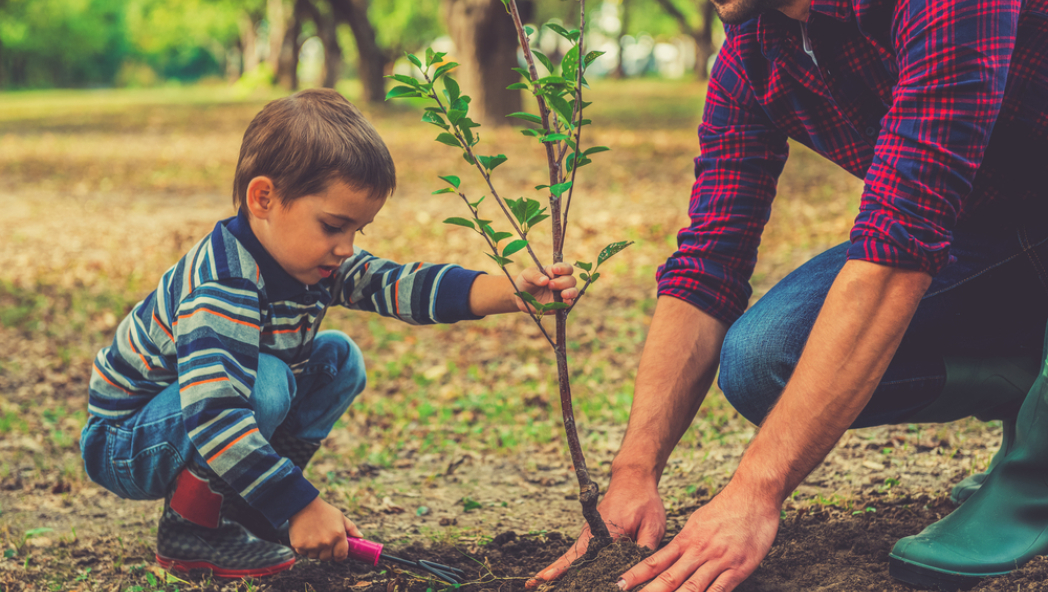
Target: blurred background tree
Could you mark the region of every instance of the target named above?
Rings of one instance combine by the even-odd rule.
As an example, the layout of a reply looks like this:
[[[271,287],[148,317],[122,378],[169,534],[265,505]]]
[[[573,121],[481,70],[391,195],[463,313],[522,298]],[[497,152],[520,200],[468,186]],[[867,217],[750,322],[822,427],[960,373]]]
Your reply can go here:
[[[520,63],[509,20],[499,0],[0,0],[0,89],[99,87],[144,87],[168,84],[234,82],[246,87],[276,85],[290,91],[303,86],[334,86],[342,79],[357,79],[362,88],[358,101],[382,103],[385,95],[385,75],[408,66],[402,55],[432,46],[461,64],[458,76],[474,98],[476,113],[488,121],[500,122],[506,113],[521,110],[519,93],[504,90],[517,76],[508,68]],[[587,44],[608,54],[591,68],[589,76],[706,76],[720,32],[708,0],[591,0],[587,5]],[[527,20],[535,25],[551,21],[577,26],[574,3],[561,0],[531,0],[525,3]],[[539,29],[537,38],[544,52],[554,57],[562,50],[556,36]]]

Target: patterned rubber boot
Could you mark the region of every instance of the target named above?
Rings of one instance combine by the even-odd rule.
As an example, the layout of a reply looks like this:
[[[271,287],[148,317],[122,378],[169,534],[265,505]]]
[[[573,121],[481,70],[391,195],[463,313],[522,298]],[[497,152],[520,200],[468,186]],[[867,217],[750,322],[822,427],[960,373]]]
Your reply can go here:
[[[296,562],[293,551],[285,546],[258,538],[239,523],[224,516],[224,511],[229,507],[228,497],[220,492],[228,489],[221,478],[205,469],[187,467],[180,473],[174,488],[167,497],[157,532],[157,561],[167,571],[211,570],[216,577],[227,578],[260,577],[274,574],[290,568]]]
[[[275,529],[259,511],[253,508],[238,495],[231,491],[232,497],[232,502],[228,507],[227,517],[243,525],[251,531],[254,535],[263,540],[289,546],[290,542],[287,522]],[[278,454],[287,458],[301,470],[303,471],[319,448],[320,444],[299,439],[289,435],[283,430],[278,428],[271,439],[270,444]]]

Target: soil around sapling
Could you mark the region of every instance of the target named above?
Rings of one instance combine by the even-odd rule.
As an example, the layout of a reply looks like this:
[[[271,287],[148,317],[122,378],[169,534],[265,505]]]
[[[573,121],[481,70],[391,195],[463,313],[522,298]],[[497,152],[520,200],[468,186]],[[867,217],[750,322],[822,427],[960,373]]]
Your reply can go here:
[[[917,590],[888,576],[888,552],[899,538],[911,535],[955,509],[945,496],[931,497],[920,495],[868,507],[857,514],[835,511],[802,512],[785,518],[770,553],[751,576],[735,590],[739,592],[905,592]],[[525,592],[525,582],[564,553],[574,542],[558,533],[537,536],[503,532],[486,545],[471,550],[449,545],[414,545],[386,551],[400,556],[424,559],[457,567],[467,572],[467,582],[456,589],[465,592]],[[433,592],[454,589],[400,569],[378,569],[351,562],[338,564],[302,561],[292,570],[257,583],[256,589],[277,592],[291,592],[306,589],[326,590],[349,589],[367,592]],[[594,561],[578,561],[562,579],[539,588],[542,592],[619,592],[615,585],[620,575],[652,552],[622,538],[603,550]],[[1010,575],[982,581],[972,592],[1009,592],[1044,589],[1048,576],[1048,559],[1040,556]],[[668,533],[662,544],[668,543],[674,533]],[[686,518],[692,508],[676,517]]]

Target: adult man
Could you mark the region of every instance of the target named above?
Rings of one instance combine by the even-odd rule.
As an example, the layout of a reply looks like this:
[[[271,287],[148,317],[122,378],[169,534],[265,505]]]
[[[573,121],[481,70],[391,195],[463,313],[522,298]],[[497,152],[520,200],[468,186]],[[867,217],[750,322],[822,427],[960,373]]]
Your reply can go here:
[[[667,458],[696,413],[720,365],[720,386],[738,410],[761,427],[727,487],[694,514],[670,544],[624,574],[619,586],[626,590],[654,577],[646,592],[731,590],[757,567],[775,539],[782,501],[826,455],[849,427],[957,419],[968,415],[1006,420],[1006,439],[997,458],[1010,468],[968,480],[953,491],[966,513],[895,546],[891,573],[909,582],[948,586],[1004,571],[1048,548],[1039,533],[1048,526],[1048,441],[1048,417],[1033,396],[1019,415],[1019,437],[1015,438],[1015,416],[1037,374],[1048,311],[1048,193],[1043,180],[1048,153],[1048,0],[982,2],[971,0],[713,0],[728,31],[708,88],[690,211],[692,223],[679,234],[679,249],[659,272],[659,300],[639,369],[630,421],[601,510],[606,520],[648,547],[656,547],[665,531],[665,513],[656,488]],[[759,239],[787,153],[787,137],[811,147],[867,182],[850,240],[800,267],[744,314]],[[577,546],[538,577],[556,578],[589,540],[585,531]],[[970,535],[972,527],[993,530],[997,539]]]

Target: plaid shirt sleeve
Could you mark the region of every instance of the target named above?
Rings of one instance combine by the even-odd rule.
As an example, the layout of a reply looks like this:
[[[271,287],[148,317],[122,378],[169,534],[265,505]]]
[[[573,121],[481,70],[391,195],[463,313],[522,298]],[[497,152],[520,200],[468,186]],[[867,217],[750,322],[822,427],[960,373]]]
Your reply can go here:
[[[893,91],[893,104],[885,116],[853,230],[847,257],[936,274],[949,262],[949,245],[963,199],[969,194],[1001,105],[1021,7],[1020,1],[984,2],[977,0],[945,0],[933,6],[924,0],[900,0],[896,6],[892,34],[899,69],[898,82]]]
[[[696,175],[689,206],[691,224],[678,233],[678,249],[658,271],[658,293],[685,300],[718,319],[730,324],[743,314],[752,291],[749,281],[756,259],[761,234],[769,217],[778,179],[788,155],[787,136],[772,124],[754,95],[743,73],[742,61],[730,38],[719,54],[711,74],[702,122],[698,130],[701,154],[696,160]]]

